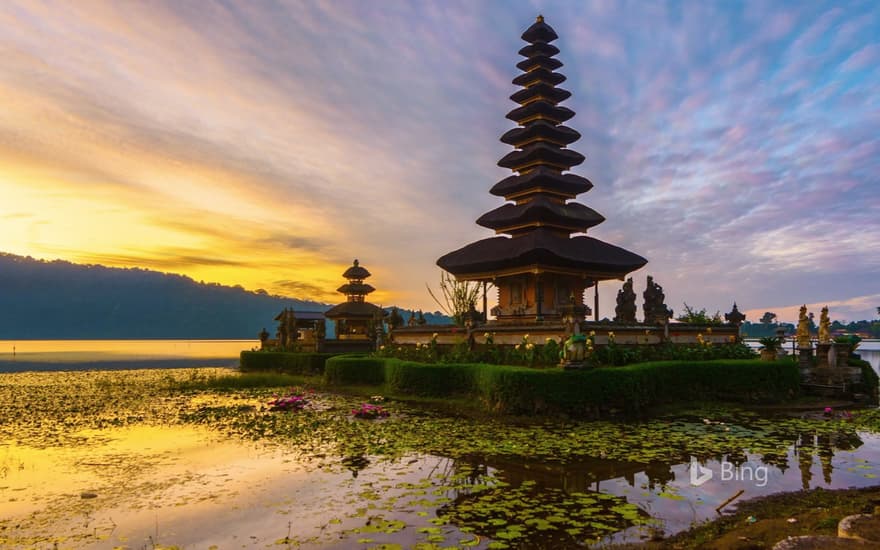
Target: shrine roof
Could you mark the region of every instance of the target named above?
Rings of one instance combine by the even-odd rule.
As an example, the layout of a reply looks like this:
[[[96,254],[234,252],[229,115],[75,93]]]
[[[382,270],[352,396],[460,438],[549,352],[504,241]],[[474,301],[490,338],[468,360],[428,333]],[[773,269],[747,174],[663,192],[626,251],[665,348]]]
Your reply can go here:
[[[383,309],[373,304],[366,302],[344,302],[333,307],[324,314],[326,318],[335,319],[341,318],[360,319],[370,319],[379,314],[384,317],[386,314]]]
[[[456,276],[467,276],[535,265],[583,272],[587,276],[598,276],[602,278],[618,278],[645,265],[646,259],[624,249],[587,236],[570,237],[545,228],[539,228],[514,237],[495,237],[477,241],[445,255],[437,260],[437,265]]]
[[[541,224],[569,228],[573,231],[584,231],[603,222],[605,218],[594,210],[578,202],[563,203],[546,197],[539,196],[523,204],[514,204],[508,203],[485,214],[478,219],[476,223],[481,226],[496,230],[500,230],[525,225],[534,225]]]
[[[542,167],[538,167],[525,174],[510,176],[500,181],[491,188],[490,193],[497,196],[507,197],[511,195],[520,194],[529,190],[541,188],[572,196],[589,191],[594,186],[587,178],[571,173],[563,174],[553,169]]]

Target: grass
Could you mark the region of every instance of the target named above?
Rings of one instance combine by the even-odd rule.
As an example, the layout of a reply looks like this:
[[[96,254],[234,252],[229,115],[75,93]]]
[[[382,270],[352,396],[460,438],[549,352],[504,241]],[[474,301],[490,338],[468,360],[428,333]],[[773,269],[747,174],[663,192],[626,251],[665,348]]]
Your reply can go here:
[[[180,391],[213,390],[237,390],[261,388],[266,389],[282,388],[306,384],[314,386],[316,380],[320,380],[320,377],[303,376],[280,373],[258,373],[222,374],[213,374],[179,380],[170,381],[169,389]]]
[[[820,535],[836,536],[838,523],[843,517],[860,513],[873,513],[880,500],[880,486],[860,489],[832,490],[819,489],[778,494],[749,500],[739,505],[735,513],[697,526],[689,530],[659,542],[650,542],[643,545],[624,545],[610,546],[609,550],[639,549],[652,550],[661,548],[683,550],[708,548],[722,550],[768,548],[789,536]]]

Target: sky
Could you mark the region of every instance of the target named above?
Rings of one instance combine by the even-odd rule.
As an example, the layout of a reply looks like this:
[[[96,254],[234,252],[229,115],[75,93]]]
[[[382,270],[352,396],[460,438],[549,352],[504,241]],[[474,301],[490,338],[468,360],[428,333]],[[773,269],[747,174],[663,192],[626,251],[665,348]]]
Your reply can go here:
[[[373,303],[436,310],[424,286],[439,286],[437,257],[493,233],[473,223],[481,214],[503,204],[487,190],[511,173],[495,164],[512,149],[498,140],[508,128],[521,34],[541,13],[557,33],[565,87],[574,95],[563,103],[578,114],[566,123],[584,136],[571,147],[588,157],[575,171],[596,185],[577,199],[607,217],[590,235],[647,257],[649,265],[632,274],[639,297],[649,273],[664,288],[667,304],[679,314],[684,305],[725,313],[734,301],[755,322],[765,310],[792,321],[800,304],[829,305],[833,319],[876,318],[880,295],[880,5],[875,2],[551,1],[167,1],[48,2],[5,0],[0,11],[0,251],[37,257],[181,273],[202,280],[334,303],[343,270],[356,258],[373,273]],[[612,316],[618,282],[600,284],[600,316]]]

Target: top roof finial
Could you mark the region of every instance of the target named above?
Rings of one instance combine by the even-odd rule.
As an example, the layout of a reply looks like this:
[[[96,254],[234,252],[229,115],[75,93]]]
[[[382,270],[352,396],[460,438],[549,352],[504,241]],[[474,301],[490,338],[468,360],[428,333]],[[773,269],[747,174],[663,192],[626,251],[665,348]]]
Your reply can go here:
[[[544,19],[543,15],[539,14],[536,18],[536,22],[541,23],[545,22],[544,21]]]
[[[357,267],[358,265],[359,267],[359,263],[358,259],[354,259],[353,264],[353,266]]]

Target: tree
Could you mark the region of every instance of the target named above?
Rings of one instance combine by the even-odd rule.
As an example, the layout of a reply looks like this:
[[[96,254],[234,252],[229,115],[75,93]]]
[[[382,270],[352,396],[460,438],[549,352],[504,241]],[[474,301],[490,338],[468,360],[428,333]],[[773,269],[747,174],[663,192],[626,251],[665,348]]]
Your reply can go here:
[[[677,318],[678,321],[697,324],[722,324],[722,318],[720,312],[718,311],[713,315],[710,316],[705,308],[697,310],[686,303],[684,303],[684,307],[685,313]]]
[[[440,288],[443,301],[440,300],[426,283],[427,289],[430,295],[446,315],[452,317],[456,325],[463,326],[466,313],[475,307],[481,291],[481,283],[472,281],[458,281],[449,272],[442,271],[441,276]]]
[[[774,320],[778,317],[775,313],[767,311],[763,315],[760,319],[761,324],[766,324],[768,325],[774,323]]]

